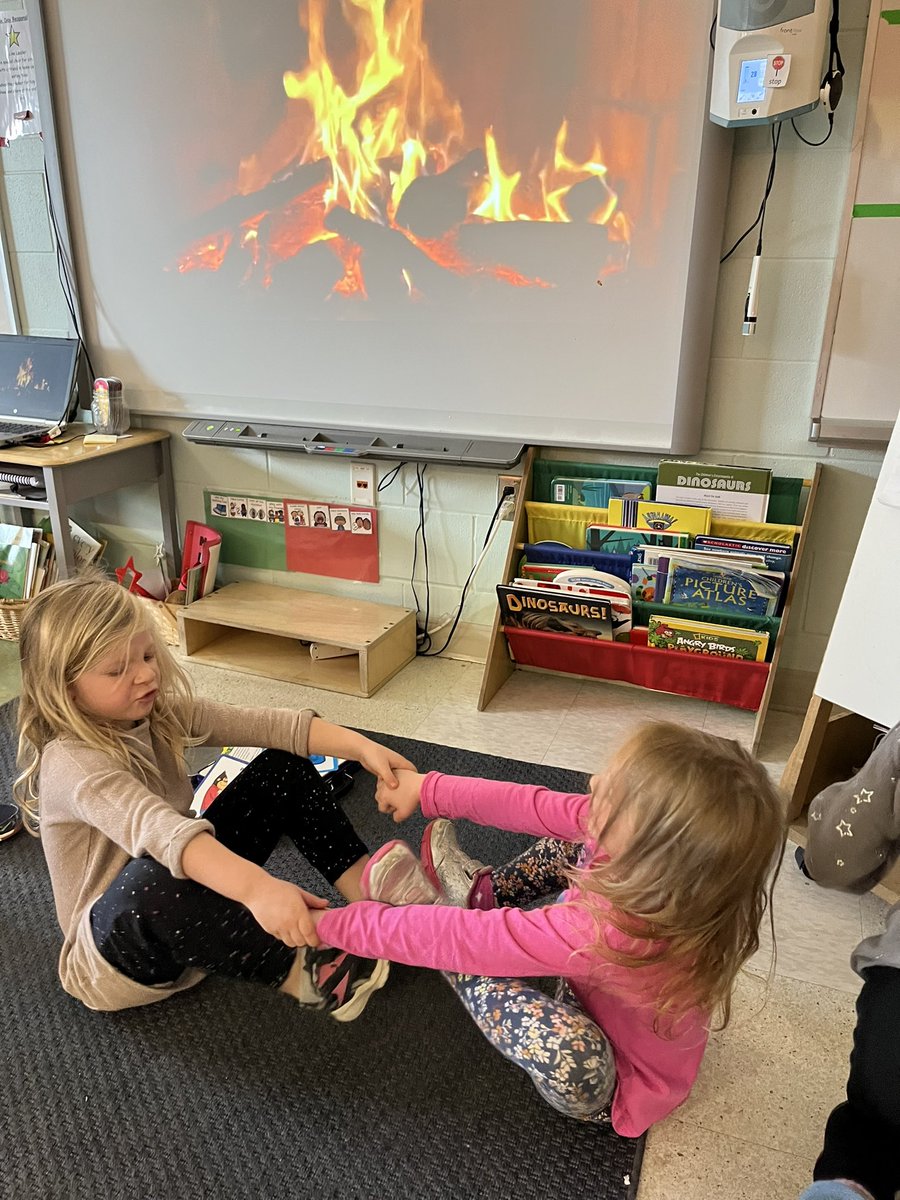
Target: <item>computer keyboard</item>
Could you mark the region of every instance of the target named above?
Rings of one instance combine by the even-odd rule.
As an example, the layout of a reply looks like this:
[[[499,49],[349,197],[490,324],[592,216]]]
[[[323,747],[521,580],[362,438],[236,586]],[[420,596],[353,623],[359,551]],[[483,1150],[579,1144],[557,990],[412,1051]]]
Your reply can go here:
[[[4,421],[0,420],[0,435],[6,434],[35,435],[41,434],[45,432],[45,427],[40,425],[28,426],[18,422]]]

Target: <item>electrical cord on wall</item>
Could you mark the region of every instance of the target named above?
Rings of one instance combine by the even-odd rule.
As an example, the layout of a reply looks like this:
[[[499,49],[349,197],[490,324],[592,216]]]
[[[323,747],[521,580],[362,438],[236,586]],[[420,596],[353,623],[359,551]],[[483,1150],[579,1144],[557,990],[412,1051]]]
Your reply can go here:
[[[406,461],[401,461],[381,478],[377,486],[376,490],[379,494],[394,482],[402,468],[407,465]]]
[[[45,161],[44,166],[44,179],[49,212],[55,240],[58,275],[63,293],[81,349],[85,357],[92,383],[96,376],[91,357],[82,333],[75,303],[75,288],[70,265],[64,253],[55,212],[49,178]]]
[[[416,587],[415,580],[419,551],[419,541],[421,537],[423,550],[425,597],[424,617],[417,631],[417,654],[423,654],[431,647],[431,639],[428,632],[430,616],[430,583],[427,539],[425,529],[425,495],[424,482],[427,464],[416,464],[416,473],[419,493],[418,510],[419,516],[414,538],[414,551],[410,579],[410,583],[417,614],[423,610]]]
[[[457,611],[452,619],[452,626],[442,646],[437,650],[430,650],[433,635],[445,627],[449,623],[450,617],[434,630],[427,630],[428,648],[418,652],[421,657],[436,657],[446,650],[455,634],[460,621],[469,587],[486,556],[500,525],[500,515],[503,508],[514,494],[513,487],[504,487],[491,518],[482,547],[463,586]]]
[[[482,546],[463,586],[456,611],[433,628],[429,628],[431,609],[429,557],[426,529],[425,484],[427,464],[416,464],[416,477],[418,488],[418,520],[414,540],[414,549],[410,580],[417,613],[423,612],[416,585],[415,576],[419,559],[419,541],[421,541],[424,570],[424,619],[420,621],[417,633],[417,656],[436,657],[446,650],[455,634],[461,618],[469,587],[482,564],[499,529],[504,508],[511,506],[515,491],[513,487],[504,487],[491,517]],[[394,483],[403,467],[410,464],[402,460],[381,478],[375,490],[380,493]],[[452,626],[440,649],[434,650],[434,635],[440,633],[452,621]]]
[[[744,240],[759,226],[760,234],[758,243],[757,254],[761,254],[762,238],[762,232],[765,219],[767,203],[773,187],[776,169],[778,148],[780,141],[782,122],[771,125],[771,133],[772,153],[764,193],[756,219],[741,235],[728,251],[721,257],[720,263],[727,261]]]
[[[843,87],[844,67],[838,41],[840,24],[839,13],[839,0],[832,0],[832,13],[829,29],[829,53],[828,68],[821,84],[820,95],[821,101],[826,111],[828,122],[828,131],[820,141],[812,141],[800,133],[794,118],[790,120],[796,136],[807,146],[816,147],[823,145],[828,141],[833,131],[834,123],[834,112],[841,98]]]

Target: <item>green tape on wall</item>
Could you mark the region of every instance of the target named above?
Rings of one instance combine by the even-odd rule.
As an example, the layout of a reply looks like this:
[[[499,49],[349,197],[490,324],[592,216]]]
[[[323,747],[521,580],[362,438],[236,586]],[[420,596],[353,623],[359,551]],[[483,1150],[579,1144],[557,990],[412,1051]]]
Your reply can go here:
[[[900,203],[887,203],[883,204],[855,204],[851,215],[855,218],[884,217],[900,217]]]
[[[214,515],[211,510],[211,495],[221,493],[204,491],[204,502],[206,523],[222,535],[221,561],[229,564],[267,570],[287,571],[284,524],[278,524],[238,518],[226,518]],[[255,495],[246,497],[248,501],[254,500],[265,502],[274,498]]]

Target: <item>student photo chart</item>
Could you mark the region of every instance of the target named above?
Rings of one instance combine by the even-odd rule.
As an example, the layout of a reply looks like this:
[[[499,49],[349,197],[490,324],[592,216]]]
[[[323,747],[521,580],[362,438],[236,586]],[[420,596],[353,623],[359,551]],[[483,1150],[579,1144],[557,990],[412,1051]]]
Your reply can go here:
[[[86,293],[104,300],[84,316],[103,371],[129,379],[136,409],[166,405],[186,412],[302,421],[328,410],[330,421],[359,427],[526,438],[547,426],[582,441],[605,432],[611,444],[669,445],[675,427],[701,158],[709,133],[706,112],[709,13],[689,0],[659,6],[650,0],[568,0],[563,6],[544,0],[360,0],[274,0],[258,13],[235,0],[151,7],[96,0],[90,21],[59,0],[46,0],[46,25],[73,239]],[[97,87],[96,63],[104,64],[104,87]],[[110,186],[126,171],[128,187]]]

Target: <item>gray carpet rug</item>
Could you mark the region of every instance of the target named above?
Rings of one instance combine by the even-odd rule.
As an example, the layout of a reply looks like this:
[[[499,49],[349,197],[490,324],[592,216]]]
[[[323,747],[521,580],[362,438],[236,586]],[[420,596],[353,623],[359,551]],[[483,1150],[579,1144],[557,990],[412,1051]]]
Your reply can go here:
[[[559,1116],[540,1100],[526,1076],[490,1049],[439,974],[395,965],[389,983],[354,1024],[340,1025],[261,988],[215,978],[165,1003],[117,1014],[93,1014],[61,992],[54,969],[60,940],[40,844],[24,833],[0,846],[0,989],[4,1019],[0,1036],[0,1196],[4,1200],[224,1200],[493,1197],[538,1200],[554,1197],[631,1200],[636,1194],[643,1142]],[[424,769],[545,784],[566,791],[585,787],[584,775],[376,734]],[[375,810],[371,778],[361,774],[343,804],[371,848],[397,835],[398,827]],[[529,839],[462,823],[462,845],[485,861],[500,862],[522,849]],[[7,793],[14,771],[14,703],[0,708],[0,791]],[[269,863],[275,873],[321,892],[321,883],[286,842]],[[417,848],[423,822],[412,819],[398,830]]]

